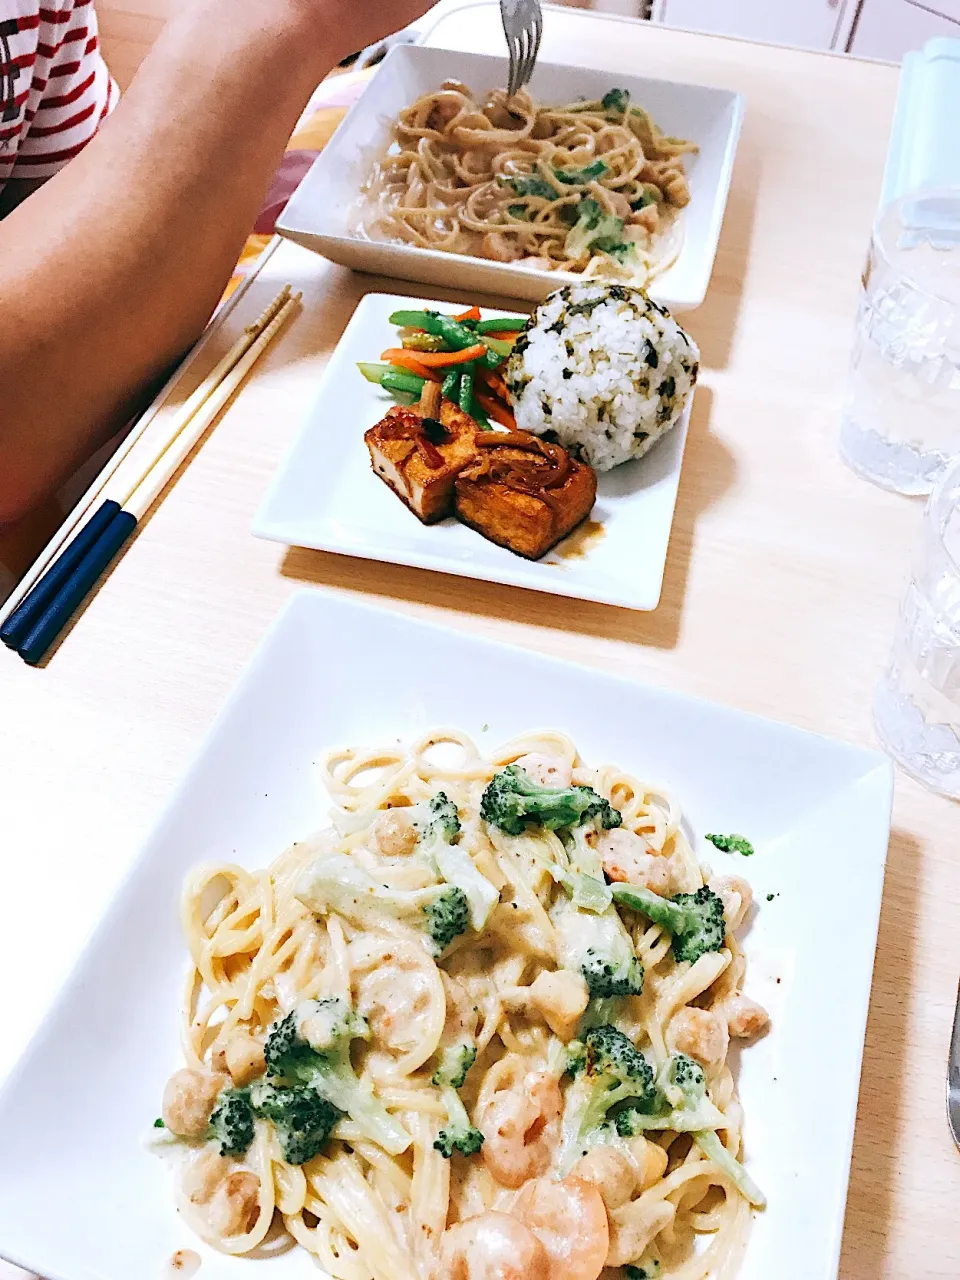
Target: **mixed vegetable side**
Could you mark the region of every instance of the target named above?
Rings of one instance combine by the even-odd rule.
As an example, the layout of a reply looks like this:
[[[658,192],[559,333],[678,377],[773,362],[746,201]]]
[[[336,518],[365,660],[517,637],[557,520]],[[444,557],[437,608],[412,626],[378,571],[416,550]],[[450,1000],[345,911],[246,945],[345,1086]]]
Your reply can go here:
[[[475,306],[457,316],[449,316],[430,310],[398,310],[388,320],[399,329],[400,345],[383,351],[380,363],[359,362],[358,367],[367,380],[378,384],[404,403],[418,400],[428,380],[441,384],[443,397],[456,404],[486,430],[492,421],[515,431],[516,425],[509,394],[499,368],[505,363],[527,321],[526,317],[504,316],[482,320],[480,308]]]

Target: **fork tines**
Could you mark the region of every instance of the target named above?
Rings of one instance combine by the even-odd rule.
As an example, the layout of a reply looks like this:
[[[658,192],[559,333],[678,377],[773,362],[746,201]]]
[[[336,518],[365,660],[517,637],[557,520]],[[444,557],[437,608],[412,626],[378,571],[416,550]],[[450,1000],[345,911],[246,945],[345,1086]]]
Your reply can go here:
[[[528,83],[534,70],[542,36],[543,21],[540,0],[501,0],[501,10],[509,57],[508,93],[511,97]]]

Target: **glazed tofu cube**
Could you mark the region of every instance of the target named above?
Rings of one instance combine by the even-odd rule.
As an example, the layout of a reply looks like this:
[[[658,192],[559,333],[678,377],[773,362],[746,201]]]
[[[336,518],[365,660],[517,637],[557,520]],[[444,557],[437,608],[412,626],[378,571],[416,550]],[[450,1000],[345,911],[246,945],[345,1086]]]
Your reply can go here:
[[[441,406],[439,420],[424,418],[416,408],[394,407],[387,416],[364,434],[374,471],[424,524],[434,523],[453,513],[455,480],[460,471],[476,457],[474,441],[478,428],[472,418],[446,400]]]
[[[528,559],[537,560],[589,516],[596,499],[596,475],[590,467],[570,457],[560,446],[548,443],[528,433],[482,435],[477,438],[477,459],[461,472],[456,481],[456,510],[458,518],[488,539]]]

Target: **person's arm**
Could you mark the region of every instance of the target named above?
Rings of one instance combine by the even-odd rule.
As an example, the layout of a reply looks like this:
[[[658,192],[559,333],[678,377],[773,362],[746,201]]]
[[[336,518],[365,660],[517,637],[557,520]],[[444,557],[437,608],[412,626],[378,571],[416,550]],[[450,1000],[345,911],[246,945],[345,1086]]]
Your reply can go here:
[[[198,337],[221,296],[296,122],[317,83],[341,58],[421,15],[429,0],[197,0],[170,23],[112,116],[82,154],[0,222],[0,523],[20,517],[124,421],[140,390],[167,369]]]

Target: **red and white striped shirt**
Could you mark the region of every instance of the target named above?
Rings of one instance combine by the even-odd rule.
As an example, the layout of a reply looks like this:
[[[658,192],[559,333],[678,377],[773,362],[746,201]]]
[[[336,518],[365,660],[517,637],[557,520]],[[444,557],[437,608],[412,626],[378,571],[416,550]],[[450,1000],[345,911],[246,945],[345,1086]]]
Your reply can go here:
[[[10,177],[21,179],[49,178],[84,148],[116,103],[119,92],[100,54],[97,22],[92,0],[0,0],[0,189]]]

